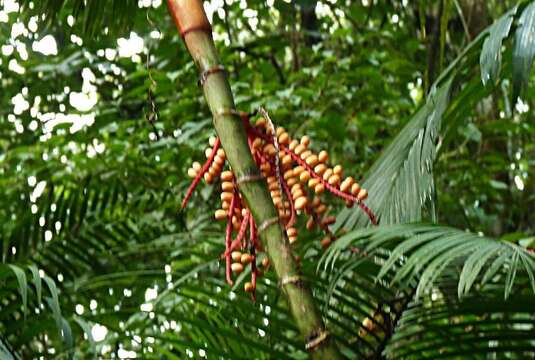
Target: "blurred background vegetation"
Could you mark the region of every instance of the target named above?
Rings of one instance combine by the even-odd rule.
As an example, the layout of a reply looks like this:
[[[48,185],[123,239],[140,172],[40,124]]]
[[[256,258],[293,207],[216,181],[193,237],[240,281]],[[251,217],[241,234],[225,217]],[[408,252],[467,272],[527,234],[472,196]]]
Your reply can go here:
[[[535,262],[529,250],[534,247],[535,200],[533,94],[531,70],[535,11],[531,3],[502,0],[381,1],[309,0],[212,0],[205,3],[221,58],[228,71],[238,108],[247,112],[265,106],[276,123],[297,135],[309,134],[314,148],[328,150],[332,159],[369,188],[371,207],[382,217],[379,229],[364,229],[362,214],[342,209],[343,203],[332,201],[330,213],[340,215],[334,228],[348,232],[322,259],[321,234],[303,232],[295,248],[331,328],[347,358],[527,358],[535,355],[533,277]],[[192,161],[204,158],[204,147],[213,131],[209,112],[198,86],[195,68],[162,1],[26,1],[4,0],[0,8],[0,80],[2,84],[0,118],[0,281],[0,355],[1,359],[124,358],[162,359],[205,358],[307,358],[272,273],[260,281],[258,301],[226,286],[219,257],[223,249],[223,229],[211,219],[220,201],[212,186],[203,186],[184,213],[178,207],[189,182],[186,172]],[[348,255],[346,249],[358,243],[375,256]],[[394,225],[422,221],[444,225]],[[499,18],[501,25],[488,28]]]

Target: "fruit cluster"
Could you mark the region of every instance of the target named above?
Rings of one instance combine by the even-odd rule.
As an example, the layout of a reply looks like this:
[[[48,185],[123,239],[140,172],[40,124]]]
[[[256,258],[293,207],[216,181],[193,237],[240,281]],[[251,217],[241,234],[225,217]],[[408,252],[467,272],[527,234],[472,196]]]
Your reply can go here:
[[[342,166],[338,165],[331,167],[327,164],[329,157],[327,152],[323,150],[316,154],[310,147],[310,138],[306,136],[293,140],[283,127],[274,128],[262,116],[253,125],[248,115],[242,114],[251,153],[267,183],[273,203],[278,211],[279,219],[284,225],[290,243],[297,241],[299,231],[294,227],[297,216],[301,214],[308,216],[306,227],[310,231],[316,226],[327,235],[320,242],[324,248],[328,247],[335,238],[328,227],[335,222],[335,217],[327,215],[327,205],[322,202],[321,196],[325,191],[344,200],[347,207],[351,207],[357,204],[369,217],[372,223],[376,225],[376,219],[372,212],[363,202],[369,194],[350,176],[344,178]],[[204,178],[206,183],[211,184],[220,178],[221,194],[221,207],[215,211],[215,219],[227,221],[225,258],[227,281],[232,284],[232,273],[240,274],[246,265],[251,265],[251,282],[245,283],[245,291],[255,293],[256,278],[261,273],[256,264],[256,253],[261,250],[257,237],[255,223],[246,203],[241,197],[235,177],[231,170],[224,170],[226,157],[218,138],[211,137],[205,153],[208,160],[202,165],[195,161],[187,174],[194,179],[187,192],[182,204],[184,208],[200,180]],[[266,257],[261,263],[265,267],[269,265]]]

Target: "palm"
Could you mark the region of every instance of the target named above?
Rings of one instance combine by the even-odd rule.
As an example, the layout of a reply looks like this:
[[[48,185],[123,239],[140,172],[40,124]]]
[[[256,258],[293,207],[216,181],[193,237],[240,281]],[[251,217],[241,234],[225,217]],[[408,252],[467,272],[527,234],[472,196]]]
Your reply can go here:
[[[415,358],[507,356],[517,358],[533,356],[534,271],[531,204],[533,135],[529,113],[513,113],[510,99],[530,72],[521,60],[530,53],[512,40],[522,34],[534,8],[524,5],[516,12],[510,33],[505,25],[486,30],[469,44],[463,27],[450,27],[444,37],[444,65],[440,76],[429,74],[426,45],[433,36],[422,37],[417,5],[330,5],[341,12],[318,18],[314,29],[292,28],[309,9],[275,1],[278,17],[261,1],[249,1],[247,6],[257,11],[261,33],[245,22],[239,2],[226,6],[228,24],[214,15],[214,30],[230,40],[227,47],[219,40],[223,63],[228,65],[240,108],[248,110],[264,105],[290,130],[311,134],[318,148],[327,148],[348,170],[363,175],[370,194],[369,204],[381,218],[381,226],[368,230],[362,213],[332,207],[339,218],[333,229],[348,232],[324,253],[319,246],[320,233],[302,233],[296,251],[328,325],[344,355],[351,358]],[[134,2],[114,1],[104,7],[84,8],[81,1],[41,1],[33,11],[55,15],[48,30],[38,21],[37,38],[51,32],[58,42],[58,55],[44,56],[30,50],[32,40],[21,34],[17,40],[28,44],[29,58],[3,53],[2,72],[4,108],[0,122],[2,261],[1,358],[129,357],[148,358],[307,358],[274,274],[267,273],[260,284],[256,303],[240,291],[243,278],[231,290],[225,283],[219,260],[222,250],[222,228],[210,218],[216,204],[210,187],[198,191],[186,212],[176,213],[186,186],[186,165],[202,155],[202,145],[212,132],[209,114],[196,85],[196,73],[179,39],[163,5],[147,13]],[[157,86],[150,82],[143,51],[123,57],[101,50],[117,48],[116,37],[128,36],[127,25],[143,39],[151,55],[150,74]],[[86,111],[68,99],[74,91],[90,98],[96,90],[99,100]],[[34,110],[18,111],[12,98],[20,92]],[[18,13],[12,12],[0,30],[7,40]],[[80,114],[52,127],[47,122],[59,113]],[[156,106],[159,116],[153,128],[144,117]],[[12,57],[25,69],[24,75],[8,68]],[[460,23],[460,16],[451,3],[450,23]],[[490,71],[493,85],[482,86],[480,68],[485,79]],[[531,90],[527,87],[520,95],[528,107]],[[505,45],[500,74],[496,53]],[[71,31],[84,39],[82,47],[71,40]],[[430,4],[426,9],[430,22],[438,11]],[[421,221],[438,222],[449,226],[407,224]],[[75,13],[74,28],[67,26],[67,16]],[[495,20],[507,10],[496,6]],[[47,181],[41,194],[37,189],[41,181]],[[79,131],[71,126],[88,121]],[[322,8],[329,15],[329,3],[325,1]],[[424,87],[434,88],[426,99]],[[156,96],[147,99],[149,87]],[[108,24],[110,35],[102,34]]]

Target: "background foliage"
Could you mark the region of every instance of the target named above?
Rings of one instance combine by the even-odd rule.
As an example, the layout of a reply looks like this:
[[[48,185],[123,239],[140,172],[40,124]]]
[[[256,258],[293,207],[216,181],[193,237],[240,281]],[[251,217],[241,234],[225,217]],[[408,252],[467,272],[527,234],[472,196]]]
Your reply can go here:
[[[381,216],[381,227],[365,230],[361,213],[345,210],[334,200],[330,212],[340,215],[334,229],[346,234],[322,256],[318,233],[304,234],[295,248],[331,328],[345,355],[351,358],[532,357],[535,352],[533,291],[535,262],[529,248],[534,248],[534,139],[531,73],[535,8],[532,2],[494,1],[247,1],[207,1],[222,61],[227,67],[239,109],[249,111],[265,105],[276,122],[296,134],[310,134],[315,149],[326,149],[348,172],[363,180],[370,193],[369,205]],[[193,160],[202,158],[207,138],[213,133],[209,113],[198,87],[195,69],[163,4],[159,1],[111,1],[107,2],[55,1],[5,1],[0,12],[2,104],[0,115],[0,250],[2,255],[0,302],[0,354],[2,358],[211,358],[307,358],[272,273],[260,281],[258,302],[226,286],[218,259],[223,247],[222,228],[211,220],[219,201],[208,186],[197,192],[186,212],[177,212],[187,184],[186,170]],[[406,224],[423,220],[440,225]]]

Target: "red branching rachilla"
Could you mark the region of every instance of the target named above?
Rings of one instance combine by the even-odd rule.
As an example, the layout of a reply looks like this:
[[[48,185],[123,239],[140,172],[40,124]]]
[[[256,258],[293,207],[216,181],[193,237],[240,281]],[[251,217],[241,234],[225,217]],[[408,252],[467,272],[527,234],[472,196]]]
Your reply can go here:
[[[279,219],[284,225],[290,244],[297,240],[297,230],[294,226],[297,216],[303,214],[309,217],[306,226],[307,230],[311,230],[316,226],[327,235],[320,241],[323,248],[328,247],[336,238],[328,227],[335,222],[335,216],[327,216],[327,206],[321,201],[321,195],[326,192],[344,200],[347,207],[351,207],[357,204],[367,215],[373,225],[378,223],[371,209],[363,203],[369,194],[350,176],[342,179],[343,168],[339,165],[332,167],[327,166],[328,153],[323,150],[316,154],[309,146],[311,141],[307,135],[298,140],[291,138],[283,127],[274,128],[266,112],[262,110],[263,117],[259,117],[253,125],[251,121],[251,114],[241,113],[248,138],[249,148],[262,174],[266,179],[272,200],[278,211]],[[231,170],[224,170],[226,157],[218,138],[211,137],[206,152],[207,159],[203,166],[195,161],[187,173],[193,180],[182,203],[182,209],[186,206],[195,188],[203,177],[206,183],[211,184],[219,178],[221,189],[221,208],[215,211],[215,219],[227,221],[224,258],[226,262],[226,279],[229,284],[233,284],[232,275],[241,273],[248,264],[251,268],[251,281],[244,284],[244,289],[255,297],[256,279],[270,264],[266,257],[261,263],[262,271],[257,265],[257,255],[262,249],[258,241],[255,221],[239,191],[237,179]]]

